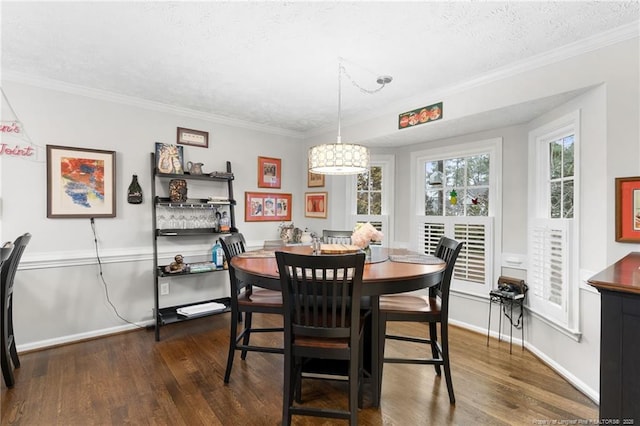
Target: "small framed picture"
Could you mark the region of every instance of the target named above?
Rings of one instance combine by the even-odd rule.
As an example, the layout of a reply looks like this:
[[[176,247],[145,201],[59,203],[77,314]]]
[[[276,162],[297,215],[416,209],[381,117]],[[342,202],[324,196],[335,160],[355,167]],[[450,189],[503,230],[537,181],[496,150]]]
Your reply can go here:
[[[281,159],[266,157],[258,157],[258,168],[257,172],[258,178],[258,187],[263,188],[281,188]]]
[[[305,192],[305,217],[318,218],[327,218],[328,201],[328,197],[327,192]]]
[[[616,216],[616,235],[615,240],[619,242],[637,243],[640,242],[640,176],[636,177],[615,178],[615,198],[616,202],[615,206]]]
[[[155,146],[156,146],[155,154],[156,158],[156,165],[159,173],[168,174],[184,174],[184,160],[183,147],[175,145],[156,142]]]
[[[208,142],[209,136],[208,132],[190,129],[178,127],[177,130],[177,143],[183,145],[188,145],[200,147],[208,148]]]
[[[308,187],[324,187],[325,185],[325,175],[308,172]]]
[[[116,166],[116,155],[114,151],[47,145],[47,218],[107,218],[116,216],[116,188],[115,184]]]
[[[245,192],[245,222],[266,221],[290,221],[292,216],[291,208],[292,194],[287,194],[252,192]]]

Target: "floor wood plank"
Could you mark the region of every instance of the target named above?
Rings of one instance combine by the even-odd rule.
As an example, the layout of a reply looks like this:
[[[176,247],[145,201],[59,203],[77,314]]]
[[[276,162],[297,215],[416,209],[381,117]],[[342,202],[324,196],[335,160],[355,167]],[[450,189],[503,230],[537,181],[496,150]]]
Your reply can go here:
[[[282,386],[282,356],[275,354],[249,353],[245,362],[237,353],[230,383],[224,386],[223,377],[227,353],[229,313],[162,327],[162,341],[155,343],[153,331],[141,330],[20,355],[22,367],[15,371],[16,385],[12,390],[1,384],[0,425],[6,425],[202,425],[279,425],[281,420]],[[456,394],[456,406],[449,405],[445,381],[437,376],[431,366],[385,364],[380,409],[366,405],[359,413],[360,425],[413,425],[428,424],[469,425],[529,425],[542,421],[592,420],[597,418],[598,408],[594,403],[530,353],[516,348],[510,356],[508,344],[494,339],[486,347],[486,336],[451,326],[450,338],[454,389]],[[339,404],[346,406],[346,390],[343,384],[313,381],[303,387],[303,397],[321,405]],[[426,333],[426,325],[393,322],[389,331],[404,333]],[[401,342],[388,342],[387,355],[419,351]],[[340,421],[297,417],[293,423],[299,425],[331,425]],[[254,318],[255,323],[272,326],[281,324],[280,316],[266,315]],[[277,337],[256,336],[256,342],[274,345],[282,344]]]

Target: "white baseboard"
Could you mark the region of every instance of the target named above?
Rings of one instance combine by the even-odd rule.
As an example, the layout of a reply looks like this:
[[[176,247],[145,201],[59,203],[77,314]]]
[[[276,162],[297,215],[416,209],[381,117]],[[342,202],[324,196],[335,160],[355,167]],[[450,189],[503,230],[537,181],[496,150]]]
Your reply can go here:
[[[593,401],[594,403],[599,404],[599,391],[593,389],[587,385],[581,380],[554,361],[536,347],[525,341],[525,348],[527,349],[543,362],[566,380]],[[487,330],[481,327],[463,322],[454,320],[449,320],[449,324],[467,329],[471,331],[479,333],[486,336]],[[521,339],[517,338],[514,333],[513,342],[513,346],[520,348],[521,346]],[[492,330],[490,334],[491,337],[498,338],[498,333]],[[505,334],[503,332],[502,336],[504,341]],[[509,338],[507,334],[507,339]]]
[[[85,340],[93,339],[132,330],[140,327],[145,328],[154,325],[154,320],[148,320],[150,321],[119,326],[82,333],[58,337],[53,339],[49,339],[23,344],[16,345],[16,350],[19,352],[24,352],[54,347],[66,344],[75,343]]]

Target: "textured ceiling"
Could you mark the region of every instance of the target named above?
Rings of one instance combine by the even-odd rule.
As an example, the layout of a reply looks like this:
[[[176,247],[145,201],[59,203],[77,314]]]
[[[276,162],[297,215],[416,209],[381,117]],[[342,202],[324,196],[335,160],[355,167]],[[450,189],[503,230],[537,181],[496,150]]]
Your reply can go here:
[[[588,37],[639,20],[639,2],[237,2],[1,2],[2,19],[2,71],[6,74],[53,80],[124,95],[308,135],[334,126],[337,121],[338,57],[345,58],[345,69],[362,88],[376,89],[376,78],[384,73],[393,76],[393,82],[377,94],[366,94],[343,77],[342,103],[343,121],[368,116],[390,104],[398,104],[419,94],[428,94]],[[539,105],[510,114],[500,111],[501,118],[515,120],[529,118]],[[554,99],[540,101],[546,108]],[[444,129],[439,133],[449,135],[451,131]],[[417,106],[408,103],[407,110]]]

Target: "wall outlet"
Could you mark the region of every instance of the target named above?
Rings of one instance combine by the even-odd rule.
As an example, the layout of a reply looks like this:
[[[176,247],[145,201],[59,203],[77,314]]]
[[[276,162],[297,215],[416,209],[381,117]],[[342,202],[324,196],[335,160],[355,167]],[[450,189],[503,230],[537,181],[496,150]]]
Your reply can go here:
[[[160,294],[163,295],[168,295],[169,293],[169,283],[167,282],[160,284]]]

